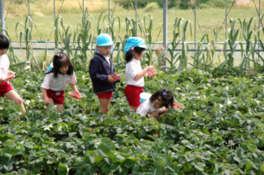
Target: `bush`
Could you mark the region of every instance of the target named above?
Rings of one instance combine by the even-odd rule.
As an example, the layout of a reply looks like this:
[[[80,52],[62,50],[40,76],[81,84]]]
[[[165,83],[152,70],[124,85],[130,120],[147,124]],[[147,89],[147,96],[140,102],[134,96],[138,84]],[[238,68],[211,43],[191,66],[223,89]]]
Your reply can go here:
[[[179,4],[180,9],[186,9],[190,7],[190,0],[180,0],[180,6]]]
[[[159,9],[159,7],[157,3],[156,2],[152,2],[150,3],[146,6],[145,11],[150,12],[150,11],[154,11],[158,9]]]
[[[177,0],[168,0],[168,8],[171,8],[178,7],[178,5]],[[157,2],[160,8],[163,8],[163,0],[157,0]]]
[[[130,9],[135,8],[135,0],[114,0],[114,2],[118,4],[124,8],[126,9]],[[152,2],[154,0],[138,0],[137,3],[137,8],[144,8],[146,7],[148,3]]]

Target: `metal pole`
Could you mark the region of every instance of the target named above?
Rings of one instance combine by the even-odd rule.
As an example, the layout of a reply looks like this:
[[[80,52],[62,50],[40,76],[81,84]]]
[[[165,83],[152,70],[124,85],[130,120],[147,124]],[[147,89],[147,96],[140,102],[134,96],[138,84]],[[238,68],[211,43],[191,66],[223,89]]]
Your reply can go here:
[[[110,26],[110,0],[108,0],[108,14],[109,24],[109,28]]]
[[[28,15],[31,16],[30,9],[30,0],[28,0]]]
[[[163,45],[166,50],[165,51],[165,58],[167,55],[167,25],[168,17],[167,0],[163,0]],[[165,67],[166,65],[166,60],[165,62]]]
[[[0,4],[1,14],[0,12],[1,17],[2,29],[2,34],[6,35],[5,34],[5,27],[6,29],[5,22],[5,15],[4,4],[4,0],[1,0]]]
[[[135,34],[137,37],[137,0],[135,0]]]
[[[227,40],[227,0],[226,0],[226,4],[225,13],[225,40]]]
[[[195,23],[194,28],[194,47],[196,50],[196,27],[197,23],[196,19],[197,15],[196,17],[197,13],[196,15],[197,6],[196,5],[197,5],[197,1],[195,0],[195,11],[194,19]]]

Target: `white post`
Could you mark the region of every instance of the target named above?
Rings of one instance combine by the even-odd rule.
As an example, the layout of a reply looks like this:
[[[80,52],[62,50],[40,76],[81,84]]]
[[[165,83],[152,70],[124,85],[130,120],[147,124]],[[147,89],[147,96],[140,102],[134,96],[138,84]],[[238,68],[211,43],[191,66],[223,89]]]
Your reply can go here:
[[[168,17],[167,0],[163,0],[163,45],[166,50],[165,51],[165,58],[167,55],[167,25]],[[165,67],[166,65],[166,60],[165,62]]]
[[[4,0],[0,0],[0,8],[1,12],[0,13],[1,17],[2,29],[2,34],[6,35],[5,34],[5,27],[6,29],[5,22],[5,15],[4,4]]]

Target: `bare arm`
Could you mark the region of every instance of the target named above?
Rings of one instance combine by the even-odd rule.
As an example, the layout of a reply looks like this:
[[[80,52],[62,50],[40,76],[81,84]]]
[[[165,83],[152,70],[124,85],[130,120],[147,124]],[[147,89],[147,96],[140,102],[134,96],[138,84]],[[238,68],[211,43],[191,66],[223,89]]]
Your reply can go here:
[[[77,88],[75,84],[68,84],[71,86],[72,90],[75,90],[73,91],[79,94],[79,90],[78,92]]]
[[[47,94],[47,90],[43,88],[41,88],[42,93],[44,102],[46,104],[50,103],[49,102],[49,100]]]
[[[148,66],[146,67],[139,73],[134,77],[134,80],[137,81],[143,77],[146,73],[150,71],[155,70],[155,67],[153,66]]]

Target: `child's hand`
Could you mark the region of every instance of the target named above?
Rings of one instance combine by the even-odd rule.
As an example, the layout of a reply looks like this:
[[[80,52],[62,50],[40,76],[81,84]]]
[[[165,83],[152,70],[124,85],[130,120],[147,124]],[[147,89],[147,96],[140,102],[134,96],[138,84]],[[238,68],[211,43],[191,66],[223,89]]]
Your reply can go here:
[[[123,78],[118,74],[113,74],[112,77],[115,81],[119,81]]]
[[[8,72],[8,76],[5,80],[7,81],[11,79],[15,78],[15,72],[9,71]]]
[[[79,90],[75,90],[74,93],[70,94],[68,94],[72,97],[77,99],[81,99],[82,98],[80,93],[77,91]]]
[[[116,81],[113,77],[113,75],[108,75],[108,80],[110,83],[114,83]]]
[[[147,72],[150,72],[155,71],[155,67],[153,66],[148,66],[145,68]]]

